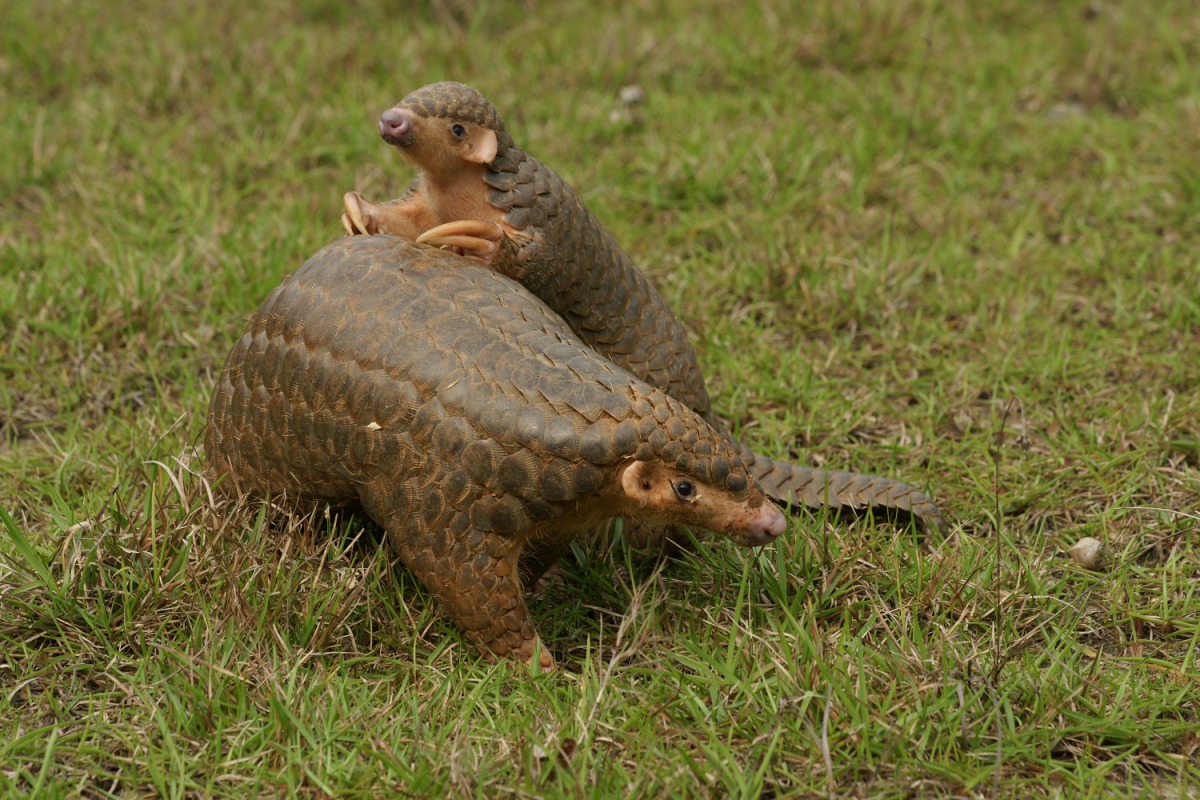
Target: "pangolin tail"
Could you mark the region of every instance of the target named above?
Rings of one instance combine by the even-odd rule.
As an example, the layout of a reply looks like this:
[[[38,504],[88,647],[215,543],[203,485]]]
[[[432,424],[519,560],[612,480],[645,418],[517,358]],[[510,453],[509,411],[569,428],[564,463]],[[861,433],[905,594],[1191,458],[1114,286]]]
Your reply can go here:
[[[757,454],[746,445],[735,440],[732,444],[765,493],[776,503],[788,510],[831,508],[858,511],[878,509],[904,512],[920,521],[927,530],[942,530],[944,522],[938,508],[928,496],[913,486],[885,477],[838,471],[827,471],[797,466]]]

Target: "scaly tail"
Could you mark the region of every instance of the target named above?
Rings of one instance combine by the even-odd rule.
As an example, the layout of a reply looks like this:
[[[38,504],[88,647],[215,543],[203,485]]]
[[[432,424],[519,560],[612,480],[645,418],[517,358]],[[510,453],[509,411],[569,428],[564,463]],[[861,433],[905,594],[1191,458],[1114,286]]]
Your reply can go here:
[[[860,510],[878,508],[902,511],[918,519],[927,529],[942,530],[944,523],[938,508],[929,497],[914,487],[889,478],[838,471],[817,470],[774,460],[756,453],[743,443],[732,439],[733,446],[767,495],[781,506],[795,511],[800,506],[816,509],[827,507]]]

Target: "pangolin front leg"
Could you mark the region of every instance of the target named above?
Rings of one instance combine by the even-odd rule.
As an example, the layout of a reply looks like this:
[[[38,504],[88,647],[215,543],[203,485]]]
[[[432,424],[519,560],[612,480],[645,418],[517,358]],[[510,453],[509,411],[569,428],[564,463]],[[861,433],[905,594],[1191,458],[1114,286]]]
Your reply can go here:
[[[427,200],[415,191],[402,198],[381,204],[376,204],[366,200],[356,190],[343,195],[344,212],[341,217],[341,223],[347,235],[375,235],[382,234],[393,235],[412,240],[437,223],[428,208]]]
[[[537,636],[525,603],[520,569],[521,541],[471,529],[457,536],[445,531],[415,533],[410,523],[398,536],[389,532],[404,563],[437,599],[448,616],[461,627],[474,645],[499,657],[512,657],[531,664],[536,654],[543,670],[554,668],[554,661]]]
[[[570,540],[564,539],[548,542],[538,542],[528,544],[521,555],[519,564],[522,581],[527,591],[532,592],[536,587],[538,582],[547,571],[557,563],[569,548]]]
[[[490,221],[466,219],[448,222],[434,227],[420,234],[415,240],[420,243],[451,250],[467,258],[515,279],[519,279],[525,274],[520,265],[522,248],[532,241],[532,237],[522,232],[508,229],[503,225]]]

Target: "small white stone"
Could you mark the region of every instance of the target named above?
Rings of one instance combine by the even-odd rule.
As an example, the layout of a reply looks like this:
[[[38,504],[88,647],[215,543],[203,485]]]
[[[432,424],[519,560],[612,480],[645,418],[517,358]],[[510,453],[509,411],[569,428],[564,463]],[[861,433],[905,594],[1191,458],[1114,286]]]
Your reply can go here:
[[[645,101],[645,93],[641,86],[636,84],[632,84],[621,87],[619,91],[619,99],[623,106],[634,106],[639,105]]]
[[[1099,541],[1091,537],[1082,537],[1073,547],[1069,549],[1068,553],[1075,562],[1088,569],[1099,570],[1105,566],[1106,556],[1104,545]]]
[[[372,421],[365,427],[369,430],[375,431],[381,429],[381,425],[374,421]]]

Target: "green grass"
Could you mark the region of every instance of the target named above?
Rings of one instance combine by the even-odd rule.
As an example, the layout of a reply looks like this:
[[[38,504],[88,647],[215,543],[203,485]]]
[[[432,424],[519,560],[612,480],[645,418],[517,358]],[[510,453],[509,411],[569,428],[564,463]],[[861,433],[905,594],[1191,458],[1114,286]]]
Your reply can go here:
[[[484,3],[438,0],[408,13],[378,2],[85,4],[24,1],[7,10],[0,32],[0,700],[0,795],[17,797],[474,796],[1200,796],[1200,721],[1200,26],[1191,3],[793,2]],[[420,84],[448,77],[472,82],[495,102],[519,142],[572,180],[691,326],[717,405],[761,451],[806,463],[893,475],[928,488],[956,522],[945,536],[923,537],[879,523],[800,518],[777,547],[750,553],[721,542],[659,570],[637,562],[618,543],[581,543],[532,609],[562,671],[544,676],[480,659],[359,519],[212,503],[195,473],[211,384],[245,318],[281,277],[339,232],[340,193],[355,187],[374,200],[401,194],[410,175],[372,130],[377,112]],[[1090,573],[1064,555],[1085,534],[1107,543],[1109,567]],[[630,112],[616,98],[632,82],[645,88],[647,103]]]

